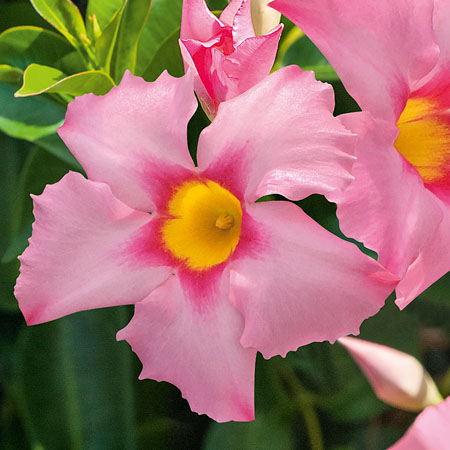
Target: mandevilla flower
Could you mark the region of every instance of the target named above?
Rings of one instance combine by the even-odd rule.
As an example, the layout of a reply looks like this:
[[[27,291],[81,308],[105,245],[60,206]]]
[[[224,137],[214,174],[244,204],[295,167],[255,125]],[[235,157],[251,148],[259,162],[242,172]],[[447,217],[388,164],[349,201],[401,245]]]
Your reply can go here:
[[[410,411],[420,411],[426,407],[441,402],[442,398],[433,380],[417,359],[403,352],[386,346],[350,337],[343,337],[338,340],[350,353],[361,368],[371,384],[378,398],[389,404],[398,408]]]
[[[271,4],[296,23],[315,43],[333,65],[349,92],[365,112],[343,116],[344,126],[360,134],[353,173],[356,179],[343,194],[328,197],[338,203],[338,214],[342,231],[378,252],[380,263],[401,278],[397,290],[397,304],[402,309],[425,289],[450,269],[450,84],[448,75],[450,67],[450,10],[448,2],[441,0],[382,0],[372,1],[350,0],[275,0]]]
[[[395,444],[388,449],[391,450],[450,450],[449,428],[450,418],[450,396],[447,399],[437,405],[427,407],[417,418],[404,436]]]
[[[118,339],[127,339],[143,363],[142,377],[168,381],[178,386],[194,411],[207,414],[218,421],[249,420],[254,418],[253,396],[255,353],[260,350],[266,358],[293,350],[312,341],[333,340],[349,333],[357,333],[362,320],[377,312],[397,281],[376,262],[363,254],[353,245],[327,232],[289,201],[256,202],[260,197],[274,193],[293,199],[343,188],[350,182],[351,152],[355,137],[334,118],[332,87],[315,81],[313,74],[292,66],[278,71],[242,95],[223,104],[214,122],[199,137],[196,167],[187,148],[186,126],[197,106],[190,74],[178,80],[164,73],[152,84],[126,73],[120,85],[101,98],[88,94],[71,102],[60,135],[87,172],[88,179],[77,173],[70,173],[35,199],[35,221],[30,245],[21,258],[21,271],[15,293],[28,324],[42,323],[80,310],[136,303],[135,314],[129,325],[118,333]]]
[[[202,106],[211,121],[215,116],[220,103],[235,97],[250,88],[268,75],[274,62],[283,25],[279,25],[267,34],[260,36],[256,36],[252,22],[250,0],[232,0],[222,13],[218,19],[209,10],[204,0],[184,0],[181,27],[180,46],[186,70],[190,68],[195,75],[194,86]]]

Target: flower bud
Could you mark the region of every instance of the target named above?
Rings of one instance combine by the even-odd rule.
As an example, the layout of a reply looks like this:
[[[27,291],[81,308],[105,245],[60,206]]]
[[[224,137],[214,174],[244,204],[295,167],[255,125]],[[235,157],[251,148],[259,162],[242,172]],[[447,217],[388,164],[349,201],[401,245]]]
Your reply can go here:
[[[254,29],[256,36],[264,35],[277,26],[280,22],[281,14],[274,9],[268,6],[268,3],[272,0],[251,0],[251,16]]]

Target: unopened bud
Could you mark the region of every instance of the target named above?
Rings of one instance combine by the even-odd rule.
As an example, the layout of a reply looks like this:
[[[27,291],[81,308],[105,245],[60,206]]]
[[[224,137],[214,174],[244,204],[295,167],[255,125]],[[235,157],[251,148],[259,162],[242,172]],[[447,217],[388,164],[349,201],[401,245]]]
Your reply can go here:
[[[281,14],[278,11],[266,5],[273,0],[251,0],[251,13],[252,21],[255,33],[258,36],[266,34],[280,23]]]

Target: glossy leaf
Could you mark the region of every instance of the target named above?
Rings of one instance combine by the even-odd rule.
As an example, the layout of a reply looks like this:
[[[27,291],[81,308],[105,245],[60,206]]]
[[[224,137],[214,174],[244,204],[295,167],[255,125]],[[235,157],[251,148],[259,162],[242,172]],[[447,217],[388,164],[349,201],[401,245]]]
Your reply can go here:
[[[0,130],[9,136],[33,142],[38,144],[75,167],[80,167],[75,159],[60,139],[56,134],[56,129],[63,124],[66,109],[65,105],[45,95],[26,98],[14,98],[14,93],[19,87],[0,82],[0,104],[3,106],[0,109]]]
[[[132,388],[133,376],[130,363],[131,353],[126,343],[115,342],[116,331],[127,323],[127,309],[114,308],[81,313],[46,324],[25,328],[18,349],[16,373],[17,384],[20,395],[22,412],[28,419],[28,436],[34,447],[49,450],[71,449],[76,450],[135,450],[134,433],[134,402]]]
[[[74,47],[82,46],[86,42],[87,34],[83,19],[76,5],[69,0],[30,0],[33,6],[39,14],[64,36]]]
[[[174,32],[166,38],[153,58],[143,76],[144,79],[148,81],[154,81],[160,75],[162,71],[167,70],[172,76],[181,77],[184,73],[183,63],[179,47],[178,41],[180,34],[180,28],[174,30]]]
[[[68,42],[57,33],[42,28],[30,26],[22,26],[11,28],[0,34],[0,64],[7,64],[11,66],[25,70],[30,64],[35,63],[55,67],[69,74],[83,71],[85,66],[79,55]]]
[[[104,68],[106,72],[110,73],[110,67],[116,43],[119,30],[126,4],[125,2],[116,12],[113,16],[111,20],[95,43],[96,56],[100,66]]]
[[[125,0],[89,0],[86,13],[87,18],[95,14],[96,18],[101,30],[104,30],[111,21],[116,12],[125,4]]]
[[[31,235],[31,227],[33,220],[33,204],[30,194],[40,195],[43,191],[46,185],[55,183],[61,179],[68,171],[74,169],[70,165],[41,148],[34,146],[29,152],[19,176],[15,183],[15,189],[13,197],[14,208],[9,212],[11,237],[8,247],[1,258],[1,263],[7,263],[14,260],[17,256],[21,254],[28,244],[28,239]]]
[[[142,75],[148,69],[150,61],[154,59],[156,54],[167,39],[180,27],[181,21],[182,0],[153,0],[149,18],[144,28],[139,42],[136,69],[136,75]]]
[[[16,84],[20,83],[21,80],[23,75],[23,71],[20,69],[4,64],[0,64],[0,82],[4,82],[10,84]]]
[[[31,96],[44,93],[61,93],[75,96],[79,96],[88,93],[93,93],[97,95],[102,95],[109,91],[114,85],[113,81],[105,72],[99,71],[89,71],[67,76],[59,70],[54,68],[37,64],[31,64],[24,72],[22,87],[15,94],[16,97],[22,97]]]
[[[122,16],[122,19],[119,28],[114,53],[112,69],[113,78],[117,82],[121,79],[125,70],[129,70],[134,73],[136,65],[138,45],[141,34],[148,17],[151,8],[152,0],[127,0]]]
[[[24,24],[47,28],[52,27],[43,19],[37,14],[29,1],[17,0],[13,2],[2,2],[1,8],[2,14],[2,19],[0,22],[0,32],[12,27],[15,27]]]

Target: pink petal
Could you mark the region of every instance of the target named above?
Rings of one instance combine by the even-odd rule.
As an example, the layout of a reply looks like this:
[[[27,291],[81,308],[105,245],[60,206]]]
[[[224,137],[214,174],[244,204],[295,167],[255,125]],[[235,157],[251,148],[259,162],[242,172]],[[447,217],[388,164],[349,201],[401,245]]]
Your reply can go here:
[[[232,31],[233,39],[233,43],[235,47],[241,44],[244,40],[248,38],[255,37],[255,34],[251,18],[251,9],[250,0],[243,0],[241,4],[234,17]]]
[[[151,220],[148,214],[131,209],[113,196],[108,185],[87,180],[81,174],[70,172],[58,183],[46,187],[42,195],[35,198],[33,234],[29,246],[21,257],[21,274],[16,283],[15,294],[28,324],[36,324],[55,319],[82,310],[133,303],[140,301],[170,276],[171,270],[166,267],[157,268],[150,265],[135,267],[131,256],[125,250],[128,242],[137,230]]]
[[[450,270],[450,207],[441,203],[444,218],[430,240],[427,243],[421,250],[416,260],[410,265],[406,274],[400,282],[396,290],[397,294],[397,298],[396,302],[401,310],[405,307],[417,296]]]
[[[78,98],[69,105],[64,125],[59,130],[60,136],[81,164],[91,180],[105,182],[109,184],[115,196],[133,208],[150,211],[155,209],[152,189],[158,189],[158,181],[154,182],[148,172],[149,166],[156,167],[154,163],[155,159],[172,170],[194,167],[187,145],[186,126],[197,106],[190,75],[181,78],[173,78],[165,72],[152,84],[127,72],[120,84],[104,96],[86,95]]]
[[[373,120],[368,113],[354,113],[340,117],[344,125],[359,135],[356,151],[357,160],[352,168],[355,180],[343,193],[337,192],[328,195],[329,200],[336,202],[338,206],[337,213],[341,229],[344,234],[364,243],[366,247],[375,250],[379,256],[379,262],[396,275],[402,277],[419,252],[433,236],[442,219],[442,211],[438,201],[424,186],[422,180],[415,169],[401,156],[393,146],[398,130],[387,122]]]
[[[265,242],[257,257],[244,257],[234,260],[231,265],[232,301],[245,318],[245,326],[241,341],[242,346],[255,348],[267,358],[277,354],[284,356],[287,352],[314,341],[334,340],[349,333],[357,334],[363,320],[376,313],[381,307],[397,281],[376,262],[360,252],[357,247],[336,237],[322,228],[295,205],[288,202],[263,202],[247,206],[247,212],[256,222]]]
[[[292,20],[311,38],[338,73],[346,88],[362,108],[389,120],[398,118],[410,91],[433,67],[438,57],[438,49],[435,42],[432,25],[433,0],[379,0],[368,3],[357,0],[276,0],[269,4]]]
[[[219,32],[223,25],[220,22],[210,10],[204,0],[184,0],[183,3],[181,30],[180,35],[181,39],[193,39],[201,41],[207,41],[214,35]]]
[[[252,349],[245,349],[238,343],[243,327],[243,320],[239,313],[229,304],[228,297],[229,276],[227,272],[217,287],[217,291],[207,307],[200,310],[190,301],[175,275],[142,302],[137,304],[135,314],[129,325],[118,333],[117,338],[121,340],[126,339],[144,364],[140,378],[151,378],[160,381],[167,381],[177,386],[188,401],[193,411],[206,414],[218,422],[234,420],[239,421],[254,420],[253,394],[254,382],[254,370],[256,351]]]
[[[241,187],[234,190],[245,189],[245,199],[251,202],[264,195],[277,193],[292,199],[299,199],[314,193],[325,193],[347,186],[352,179],[350,172],[354,159],[351,154],[356,137],[346,130],[333,115],[333,92],[331,86],[316,81],[312,72],[302,72],[299,67],[291,66],[277,71],[240,96],[221,104],[218,114],[213,123],[201,133],[198,148],[198,167],[216,179],[222,178],[227,185],[233,179]]]
[[[231,88],[233,92],[226,98],[232,98],[242,93],[264,79],[269,73],[274,63],[278,47],[279,40],[283,29],[282,23],[266,35],[256,37],[252,37],[245,40],[237,47],[234,53],[227,58],[224,64],[224,68],[231,81],[234,81]]]
[[[407,432],[397,443],[388,450],[450,450],[449,428],[450,418],[450,396],[446,400],[437,405],[428,407],[421,413]]]
[[[241,6],[243,2],[243,0],[231,0],[230,2],[220,15],[220,20],[224,23],[230,26],[232,26],[234,21],[235,16],[237,12]]]
[[[386,346],[350,337],[343,337],[338,340],[350,353],[366,376],[371,384],[378,398],[391,405],[398,408],[411,411],[420,411],[426,407],[440,402],[442,398],[434,382],[418,360],[410,355]]]

